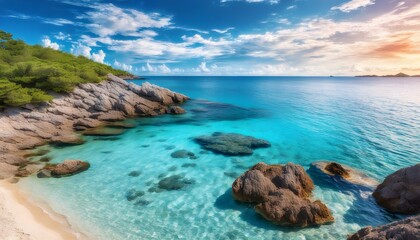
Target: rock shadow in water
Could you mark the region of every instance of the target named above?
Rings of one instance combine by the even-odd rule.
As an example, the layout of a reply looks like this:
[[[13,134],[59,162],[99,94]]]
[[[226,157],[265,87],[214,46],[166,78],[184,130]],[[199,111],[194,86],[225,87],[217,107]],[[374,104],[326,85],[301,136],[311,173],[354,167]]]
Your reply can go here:
[[[344,180],[339,176],[331,176],[324,173],[319,169],[314,166],[312,166],[306,171],[312,178],[315,185],[323,188],[327,188],[337,192],[341,192],[345,194],[353,196],[355,198],[351,208],[343,215],[345,223],[355,223],[364,226],[371,225],[375,226],[399,219],[397,215],[388,212],[376,204],[372,194],[374,187],[372,187],[356,184]]]

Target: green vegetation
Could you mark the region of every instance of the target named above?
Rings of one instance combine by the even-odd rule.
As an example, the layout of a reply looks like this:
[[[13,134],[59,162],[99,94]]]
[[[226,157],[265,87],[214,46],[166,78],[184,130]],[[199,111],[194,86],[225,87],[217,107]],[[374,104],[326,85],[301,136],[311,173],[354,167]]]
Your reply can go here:
[[[115,75],[131,75],[124,71],[114,69],[107,65],[98,63],[81,56],[76,56],[66,53],[37,45],[31,46],[20,40],[13,39],[12,35],[0,30],[0,108],[11,106],[17,107],[29,103],[38,103],[48,101],[54,98],[48,93],[55,92],[70,92],[77,84],[84,83],[96,83],[106,79],[106,74],[111,73]]]

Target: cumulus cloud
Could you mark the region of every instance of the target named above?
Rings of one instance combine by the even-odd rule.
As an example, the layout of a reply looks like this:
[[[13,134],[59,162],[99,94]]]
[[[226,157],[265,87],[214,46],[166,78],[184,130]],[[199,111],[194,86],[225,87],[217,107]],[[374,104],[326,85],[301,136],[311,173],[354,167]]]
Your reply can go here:
[[[116,60],[114,60],[114,65],[113,63],[114,67],[115,67],[119,69],[120,69],[130,72],[133,70],[133,66],[131,65],[119,62]]]
[[[146,72],[162,74],[167,74],[172,72],[172,70],[165,64],[161,64],[156,66],[156,67],[154,66],[148,62],[147,61],[146,65],[141,68],[142,71]]]
[[[92,53],[91,58],[93,61],[101,63],[104,63],[104,60],[106,55],[103,50],[100,50],[96,53]]]
[[[74,44],[70,50],[72,54],[76,55],[80,55],[93,60],[94,61],[101,63],[105,63],[104,62],[106,55],[104,51],[102,50],[97,51],[99,52],[91,52],[92,50],[92,48],[88,46],[78,43],[79,44]]]
[[[45,47],[51,48],[57,50],[59,50],[60,47],[58,43],[52,42],[49,37],[44,37],[42,40],[42,45]]]
[[[367,6],[375,4],[375,0],[352,0],[348,2],[338,6],[332,7],[331,10],[339,10],[343,12],[347,12],[347,13],[358,9],[360,8],[367,7]]]
[[[128,36],[143,36],[145,32],[142,33],[138,30],[149,28],[162,28],[171,25],[171,18],[167,17],[164,17],[157,13],[151,13],[149,14],[132,9],[126,9],[120,8],[112,4],[96,4],[91,7],[95,10],[90,11],[79,17],[82,19],[86,19],[90,22],[85,26],[92,32],[102,37],[116,35],[118,34]],[[149,31],[147,34],[156,34]]]
[[[206,62],[201,62],[197,69],[197,71],[205,73],[206,72],[210,72],[210,69],[206,66]]]

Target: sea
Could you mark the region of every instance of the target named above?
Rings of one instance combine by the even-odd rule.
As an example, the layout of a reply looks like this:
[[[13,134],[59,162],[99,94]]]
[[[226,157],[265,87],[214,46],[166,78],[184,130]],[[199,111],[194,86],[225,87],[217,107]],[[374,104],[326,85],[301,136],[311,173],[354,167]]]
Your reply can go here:
[[[20,180],[19,187],[36,199],[45,203],[56,212],[66,216],[72,228],[93,239],[109,240],[166,239],[252,240],[265,239],[343,239],[367,225],[377,226],[396,220],[403,216],[389,213],[377,205],[371,195],[373,188],[354,185],[328,178],[311,167],[311,163],[322,160],[334,161],[355,169],[380,182],[388,175],[400,169],[420,162],[420,78],[326,77],[178,77],[164,76],[130,81],[140,85],[146,81],[187,95],[192,99],[181,106],[188,112],[182,115],[167,115],[149,118],[136,118],[127,120],[134,128],[128,129],[121,135],[109,137],[84,137],[87,142],[83,145],[67,147],[44,146],[51,151],[47,154],[55,164],[67,159],[81,159],[89,162],[92,166],[89,170],[70,177],[58,178],[38,178],[34,176]],[[284,164],[291,162],[302,165],[314,181],[315,187],[312,198],[320,200],[328,206],[336,220],[332,224],[306,228],[281,227],[268,222],[255,212],[252,205],[236,202],[231,195],[231,185],[236,178],[259,161],[269,164]],[[215,132],[236,133],[263,139],[271,142],[271,147],[254,150],[252,156],[225,156],[204,150],[193,139],[198,136],[209,135]],[[157,191],[159,180],[173,176],[188,180],[188,184],[177,190]],[[186,150],[195,154],[195,158],[174,158],[170,155],[177,150]]]

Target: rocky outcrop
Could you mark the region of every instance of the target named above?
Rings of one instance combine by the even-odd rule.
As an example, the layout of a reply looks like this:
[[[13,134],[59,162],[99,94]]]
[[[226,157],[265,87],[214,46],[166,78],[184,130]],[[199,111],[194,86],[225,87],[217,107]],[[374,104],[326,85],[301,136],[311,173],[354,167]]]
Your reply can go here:
[[[378,240],[382,239],[393,240],[416,240],[420,239],[420,215],[415,216],[411,217],[398,221],[396,221],[386,225],[375,227],[366,227],[360,230],[356,233],[348,237],[348,240]]]
[[[384,182],[379,185],[378,186],[373,193],[373,196],[378,204],[383,207],[389,211],[394,213],[409,214],[413,214],[420,213],[420,164],[418,164],[413,166],[401,169],[385,178]]]
[[[322,173],[326,176],[328,176],[337,180],[351,184],[355,184],[373,189],[378,184],[376,180],[357,170],[345,165],[334,162],[328,161],[317,161],[312,163],[311,164],[311,170],[317,170]]]
[[[62,177],[69,176],[88,170],[90,166],[90,164],[86,162],[79,160],[65,160],[65,161],[59,164],[48,165],[43,168],[38,174],[38,177],[42,178],[45,177]]]
[[[312,180],[301,166],[291,163],[284,165],[268,165],[264,163],[258,163],[234,181],[232,185],[232,194],[235,199],[242,202],[257,204],[255,208],[258,213],[268,220],[278,225],[304,227],[318,225],[332,222],[334,219],[326,205],[319,201],[311,202],[310,197],[314,186]]]
[[[73,92],[68,94],[56,94],[56,98],[49,103],[22,108],[9,108],[0,113],[0,156],[7,155],[16,156],[13,158],[22,158],[27,152],[23,151],[52,142],[59,144],[81,144],[83,140],[74,134],[75,130],[84,130],[100,126],[106,122],[122,120],[130,116],[155,116],[160,114],[173,113],[170,108],[189,99],[185,96],[146,82],[139,86],[132,83],[128,83],[120,78],[109,74],[107,80],[97,84],[92,83],[82,84],[75,88]],[[0,178],[11,177],[15,171],[15,162],[9,166],[0,168]],[[0,163],[10,165],[10,160],[0,159]],[[181,112],[181,108],[177,106],[177,112]]]
[[[236,156],[253,155],[253,149],[262,148],[266,148],[271,146],[269,142],[264,140],[248,136],[238,134],[230,133],[224,133],[216,132],[209,136],[202,136],[194,138],[195,142],[201,145],[201,147],[212,152],[229,156]]]

